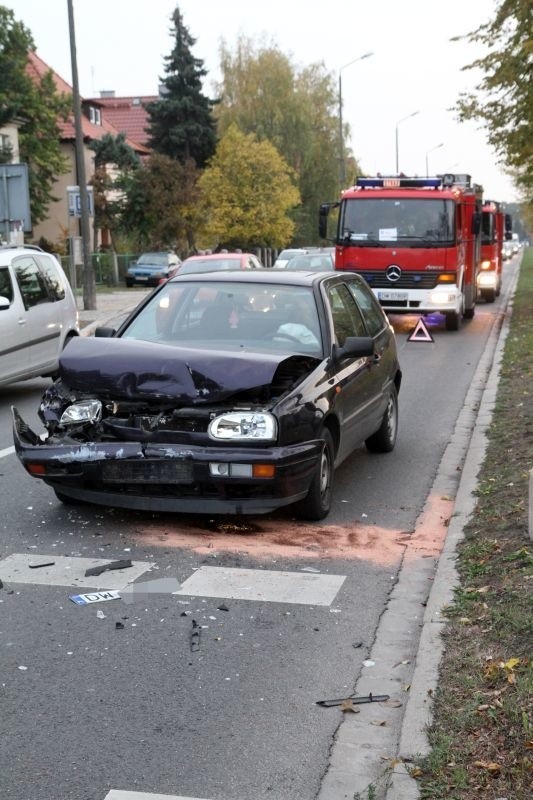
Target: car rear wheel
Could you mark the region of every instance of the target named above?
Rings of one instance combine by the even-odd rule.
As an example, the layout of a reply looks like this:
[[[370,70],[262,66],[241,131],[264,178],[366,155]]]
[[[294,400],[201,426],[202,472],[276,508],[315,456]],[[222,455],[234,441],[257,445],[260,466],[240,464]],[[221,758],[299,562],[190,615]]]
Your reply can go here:
[[[391,452],[394,448],[396,440],[398,427],[398,398],[396,388],[393,386],[388,400],[386,410],[380,428],[370,437],[365,442],[367,449],[371,452],[381,452],[379,453]]]
[[[320,460],[307,495],[304,499],[295,504],[293,508],[295,516],[299,519],[313,521],[317,521],[326,517],[330,510],[332,499],[334,471],[334,443],[329,430],[325,429],[322,434],[324,444]]]

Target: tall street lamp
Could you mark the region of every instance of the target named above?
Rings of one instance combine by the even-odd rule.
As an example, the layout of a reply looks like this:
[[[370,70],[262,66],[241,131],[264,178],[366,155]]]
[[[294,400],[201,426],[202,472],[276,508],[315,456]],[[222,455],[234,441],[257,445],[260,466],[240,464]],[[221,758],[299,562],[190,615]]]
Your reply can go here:
[[[435,150],[443,147],[445,143],[440,143],[426,152],[425,160],[426,164],[426,177],[429,177],[429,172],[428,155]]]
[[[395,131],[396,156],[396,174],[399,174],[399,157],[398,134],[398,127],[400,123],[420,113],[418,110],[406,116],[397,121]]]
[[[339,69],[338,86],[339,127],[339,147],[340,151],[339,168],[339,174],[340,188],[342,192],[346,179],[344,147],[344,136],[342,110],[342,71],[356,62],[372,56],[374,52],[368,52],[364,54],[346,64]]]

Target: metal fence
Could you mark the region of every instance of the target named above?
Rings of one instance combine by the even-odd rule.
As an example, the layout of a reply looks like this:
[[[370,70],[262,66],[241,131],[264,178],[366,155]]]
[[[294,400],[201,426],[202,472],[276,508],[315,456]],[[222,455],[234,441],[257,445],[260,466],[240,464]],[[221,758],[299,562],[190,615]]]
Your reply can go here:
[[[125,276],[129,265],[137,260],[139,254],[135,253],[131,254],[115,254],[114,253],[94,253],[90,255],[95,278],[96,285],[112,286],[119,285],[124,282]],[[83,284],[83,265],[76,265],[74,268],[70,261],[70,256],[58,256],[58,257],[73,289],[80,288]]]

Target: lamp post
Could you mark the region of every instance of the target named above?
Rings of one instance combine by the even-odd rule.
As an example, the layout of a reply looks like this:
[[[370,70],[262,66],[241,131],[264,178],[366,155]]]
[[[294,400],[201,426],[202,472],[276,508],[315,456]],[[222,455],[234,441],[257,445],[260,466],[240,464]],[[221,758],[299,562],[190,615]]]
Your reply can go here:
[[[426,162],[426,177],[429,177],[429,172],[428,157],[429,153],[433,152],[435,150],[443,147],[445,143],[440,143],[426,152],[425,160]]]
[[[395,131],[396,158],[396,174],[399,174],[399,156],[398,135],[398,127],[400,123],[420,113],[418,110],[406,116],[397,121]]]
[[[342,105],[342,71],[356,62],[372,56],[374,52],[368,52],[342,66],[339,70],[338,83],[338,96],[339,118],[339,146],[340,150],[339,169],[340,190],[342,191],[346,180],[346,176],[344,150],[344,135],[343,128]]]

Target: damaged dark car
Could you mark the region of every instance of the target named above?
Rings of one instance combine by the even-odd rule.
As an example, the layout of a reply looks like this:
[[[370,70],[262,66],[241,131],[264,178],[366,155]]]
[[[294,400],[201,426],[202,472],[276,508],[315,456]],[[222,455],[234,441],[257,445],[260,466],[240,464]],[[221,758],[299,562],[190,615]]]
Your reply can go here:
[[[15,452],[30,475],[45,481],[63,503],[84,502],[139,510],[220,514],[261,514],[289,504],[297,517],[310,520],[324,519],[331,507],[335,468],[356,448],[365,444],[370,452],[389,452],[394,448],[398,426],[398,396],[401,378],[393,329],[364,280],[353,273],[270,272],[264,271],[175,276],[148,297],[117,330],[98,328],[94,337],[74,339],[62,354],[57,380],[44,392],[38,412],[47,432],[37,435],[13,408]]]

